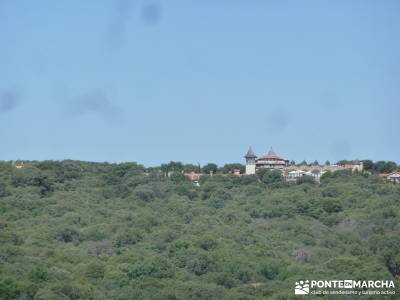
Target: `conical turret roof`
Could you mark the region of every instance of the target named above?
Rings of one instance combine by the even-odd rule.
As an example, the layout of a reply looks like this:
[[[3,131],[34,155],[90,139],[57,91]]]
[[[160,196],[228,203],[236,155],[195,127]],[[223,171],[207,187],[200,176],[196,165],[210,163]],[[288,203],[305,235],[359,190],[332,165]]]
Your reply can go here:
[[[257,157],[254,152],[251,146],[250,146],[246,155],[245,154],[245,158],[255,158]]]

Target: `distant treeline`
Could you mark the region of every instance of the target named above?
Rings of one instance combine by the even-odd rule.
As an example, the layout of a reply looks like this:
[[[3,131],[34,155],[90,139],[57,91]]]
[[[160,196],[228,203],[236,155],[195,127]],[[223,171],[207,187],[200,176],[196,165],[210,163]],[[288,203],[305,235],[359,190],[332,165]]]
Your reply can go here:
[[[160,166],[146,168],[142,165],[135,163],[133,163],[144,171],[152,173],[157,172],[169,173],[170,172],[179,172],[188,173],[192,172],[209,174],[212,173],[229,174],[239,170],[241,174],[245,172],[245,165],[240,163],[230,163],[220,166],[214,163],[208,163],[202,166],[199,164],[187,164],[177,161],[170,161],[169,163],[165,163]],[[364,170],[374,174],[383,173],[388,173],[396,171],[400,171],[400,165],[398,165],[392,161],[377,161],[375,162],[371,160],[340,160],[335,164],[342,165],[346,165],[357,164],[363,162]],[[52,165],[55,166],[63,166],[68,165],[71,163],[79,163],[79,161],[67,160],[62,161],[21,161],[12,163],[15,165],[27,164],[28,165],[34,165],[39,168],[41,168]],[[310,163],[304,160],[302,162],[298,163],[292,160],[289,165],[304,166],[317,166],[321,164],[317,161],[315,161]],[[116,164],[108,163],[84,162],[86,164],[111,166]],[[331,165],[331,161],[326,161],[323,165]],[[120,166],[132,164],[130,163],[121,163]],[[3,164],[10,165],[10,162],[0,162]]]
[[[224,166],[220,167],[214,163],[209,163],[203,166],[190,164],[185,164],[181,162],[176,162],[172,161],[167,164],[162,164],[161,167],[149,168],[147,170],[160,170],[163,172],[200,172],[208,174],[211,172],[215,174],[216,173],[228,174],[238,170],[243,174],[245,170],[245,165],[238,163],[225,164]],[[346,165],[357,164],[363,162],[364,170],[374,174],[381,173],[388,173],[400,170],[400,166],[392,161],[380,161],[374,162],[371,160],[340,160],[335,164],[342,165]],[[304,165],[309,166],[313,165],[317,166],[321,164],[317,161],[310,163],[304,161],[297,163],[292,160],[289,165],[304,166]],[[328,165],[332,164],[328,160],[323,164]]]

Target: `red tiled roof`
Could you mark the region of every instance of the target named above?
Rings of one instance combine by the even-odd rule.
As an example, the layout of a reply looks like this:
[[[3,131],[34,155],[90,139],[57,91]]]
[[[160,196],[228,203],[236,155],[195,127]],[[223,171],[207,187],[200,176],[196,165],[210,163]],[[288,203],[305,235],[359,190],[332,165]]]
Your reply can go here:
[[[198,181],[203,174],[199,173],[192,172],[188,173],[183,174],[190,179],[192,181]]]
[[[377,175],[380,177],[386,177],[391,174],[388,173],[381,173]]]
[[[257,158],[257,160],[264,159],[262,160],[266,159],[281,160],[286,161],[288,160],[279,156],[271,149],[268,153],[263,156]]]

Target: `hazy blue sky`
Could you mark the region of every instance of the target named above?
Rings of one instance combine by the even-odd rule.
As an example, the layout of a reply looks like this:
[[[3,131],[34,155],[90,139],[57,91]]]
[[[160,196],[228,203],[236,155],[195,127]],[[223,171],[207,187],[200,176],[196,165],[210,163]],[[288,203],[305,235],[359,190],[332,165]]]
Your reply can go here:
[[[102,1],[0,0],[0,160],[23,159],[75,159],[101,161],[137,161],[146,165],[153,165],[172,160],[195,163],[215,162],[221,164],[228,162],[241,162],[250,144],[259,156],[273,146],[277,153],[297,161],[352,159],[400,160],[400,0],[275,1],[227,0]]]

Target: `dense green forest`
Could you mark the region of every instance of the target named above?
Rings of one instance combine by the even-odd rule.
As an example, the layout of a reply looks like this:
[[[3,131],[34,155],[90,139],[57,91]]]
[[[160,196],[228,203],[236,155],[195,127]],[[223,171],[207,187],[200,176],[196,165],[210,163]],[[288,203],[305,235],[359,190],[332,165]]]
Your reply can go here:
[[[306,178],[289,186],[277,172],[265,171],[253,176],[235,176],[224,174],[201,177],[200,186],[195,186],[178,171],[169,177],[164,175],[165,167],[147,169],[135,163],[114,164],[71,161],[27,162],[20,170],[9,162],[0,162],[0,299],[120,299],[186,300],[191,299],[294,299],[294,281],[305,279],[359,279],[394,280],[397,288],[400,284],[400,184],[391,184],[375,175],[342,171],[324,174],[319,185]],[[214,170],[216,165],[208,165]]]

